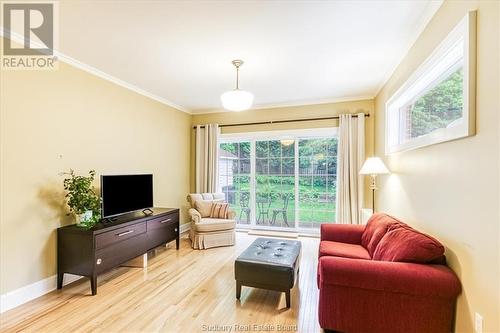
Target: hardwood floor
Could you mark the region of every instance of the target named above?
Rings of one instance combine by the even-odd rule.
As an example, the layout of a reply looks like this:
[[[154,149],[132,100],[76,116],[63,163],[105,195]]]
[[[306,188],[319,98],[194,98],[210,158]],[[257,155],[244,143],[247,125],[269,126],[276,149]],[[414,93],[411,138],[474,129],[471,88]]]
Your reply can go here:
[[[316,285],[316,275],[318,239],[303,237],[299,238],[303,245],[299,282],[292,291],[292,307],[286,310],[284,293],[243,287],[240,303],[235,299],[234,260],[256,237],[237,232],[237,246],[200,250],[191,249],[189,240],[183,236],[180,251],[175,251],[175,244],[156,250],[149,260],[147,269],[121,267],[100,276],[98,280],[98,294],[91,297],[88,279],[83,279],[2,314],[0,318],[0,327],[2,332],[172,332],[197,332],[220,331],[230,332],[280,331],[320,332],[317,317],[318,291]]]

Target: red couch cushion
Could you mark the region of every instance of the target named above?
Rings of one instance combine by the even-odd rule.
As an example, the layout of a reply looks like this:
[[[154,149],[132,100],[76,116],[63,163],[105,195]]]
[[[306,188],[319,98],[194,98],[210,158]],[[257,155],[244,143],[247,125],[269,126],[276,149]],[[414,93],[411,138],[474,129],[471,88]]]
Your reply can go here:
[[[366,259],[370,260],[371,258],[367,250],[363,247],[361,245],[331,241],[321,241],[319,249],[319,257],[326,256],[332,256],[348,258],[359,259]]]
[[[361,245],[368,250],[369,254],[373,257],[373,255],[378,244],[383,237],[391,226],[400,226],[405,224],[389,215],[382,213],[374,213],[370,218],[367,223],[366,227],[362,235],[361,240]]]
[[[428,235],[421,233],[406,225],[400,226],[392,226],[379,242],[373,255],[373,260],[400,262],[427,263],[442,257],[444,253],[444,247],[439,241]]]

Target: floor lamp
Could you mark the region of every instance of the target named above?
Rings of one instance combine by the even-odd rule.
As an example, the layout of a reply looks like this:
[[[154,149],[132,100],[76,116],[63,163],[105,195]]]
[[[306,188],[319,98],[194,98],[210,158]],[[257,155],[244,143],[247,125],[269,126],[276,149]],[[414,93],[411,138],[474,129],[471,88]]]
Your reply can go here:
[[[371,179],[370,188],[372,191],[372,213],[375,213],[375,190],[377,190],[376,181],[376,176],[380,174],[388,174],[390,173],[388,169],[384,164],[380,158],[376,157],[371,157],[366,159],[359,173],[362,175],[370,175]]]

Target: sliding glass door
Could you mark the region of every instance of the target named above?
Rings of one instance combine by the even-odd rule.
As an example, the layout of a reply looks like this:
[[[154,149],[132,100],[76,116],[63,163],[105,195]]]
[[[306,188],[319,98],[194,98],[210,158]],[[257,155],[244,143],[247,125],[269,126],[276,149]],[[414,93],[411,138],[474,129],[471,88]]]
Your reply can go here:
[[[299,170],[298,174],[299,180],[299,227],[304,228],[319,228],[319,224],[335,221],[336,195],[337,147],[337,138],[315,138],[313,139],[305,139],[299,141]]]
[[[260,226],[287,228],[295,227],[295,150],[294,140],[255,140],[256,151],[255,158],[256,171],[255,178],[255,200],[257,211],[256,224]]]
[[[302,130],[298,131],[254,133],[223,135],[219,147],[219,182],[220,190],[225,193],[228,201],[236,212],[237,223],[242,227],[251,227],[268,229],[303,230],[317,230],[321,223],[334,223],[336,219],[336,186],[337,146],[336,129]]]
[[[219,186],[221,191],[225,193],[227,201],[236,212],[236,217],[238,224],[250,224],[251,219],[250,198],[251,189],[250,186],[252,170],[251,167],[251,145],[249,141],[241,141],[243,142],[234,141],[234,142],[219,143]]]

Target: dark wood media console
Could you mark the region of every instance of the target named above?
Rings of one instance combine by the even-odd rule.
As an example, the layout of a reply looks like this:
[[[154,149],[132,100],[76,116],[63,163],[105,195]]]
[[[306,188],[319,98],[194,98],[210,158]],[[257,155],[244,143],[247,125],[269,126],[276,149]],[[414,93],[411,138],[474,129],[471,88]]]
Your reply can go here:
[[[179,209],[161,208],[152,208],[153,213],[147,216],[141,212],[132,213],[121,216],[115,221],[106,223],[102,222],[90,229],[86,229],[71,225],[63,227],[57,229],[57,288],[62,289],[64,273],[86,276],[90,279],[92,295],[97,294],[97,275],[120,265],[166,243],[176,240],[176,248],[179,249]]]

